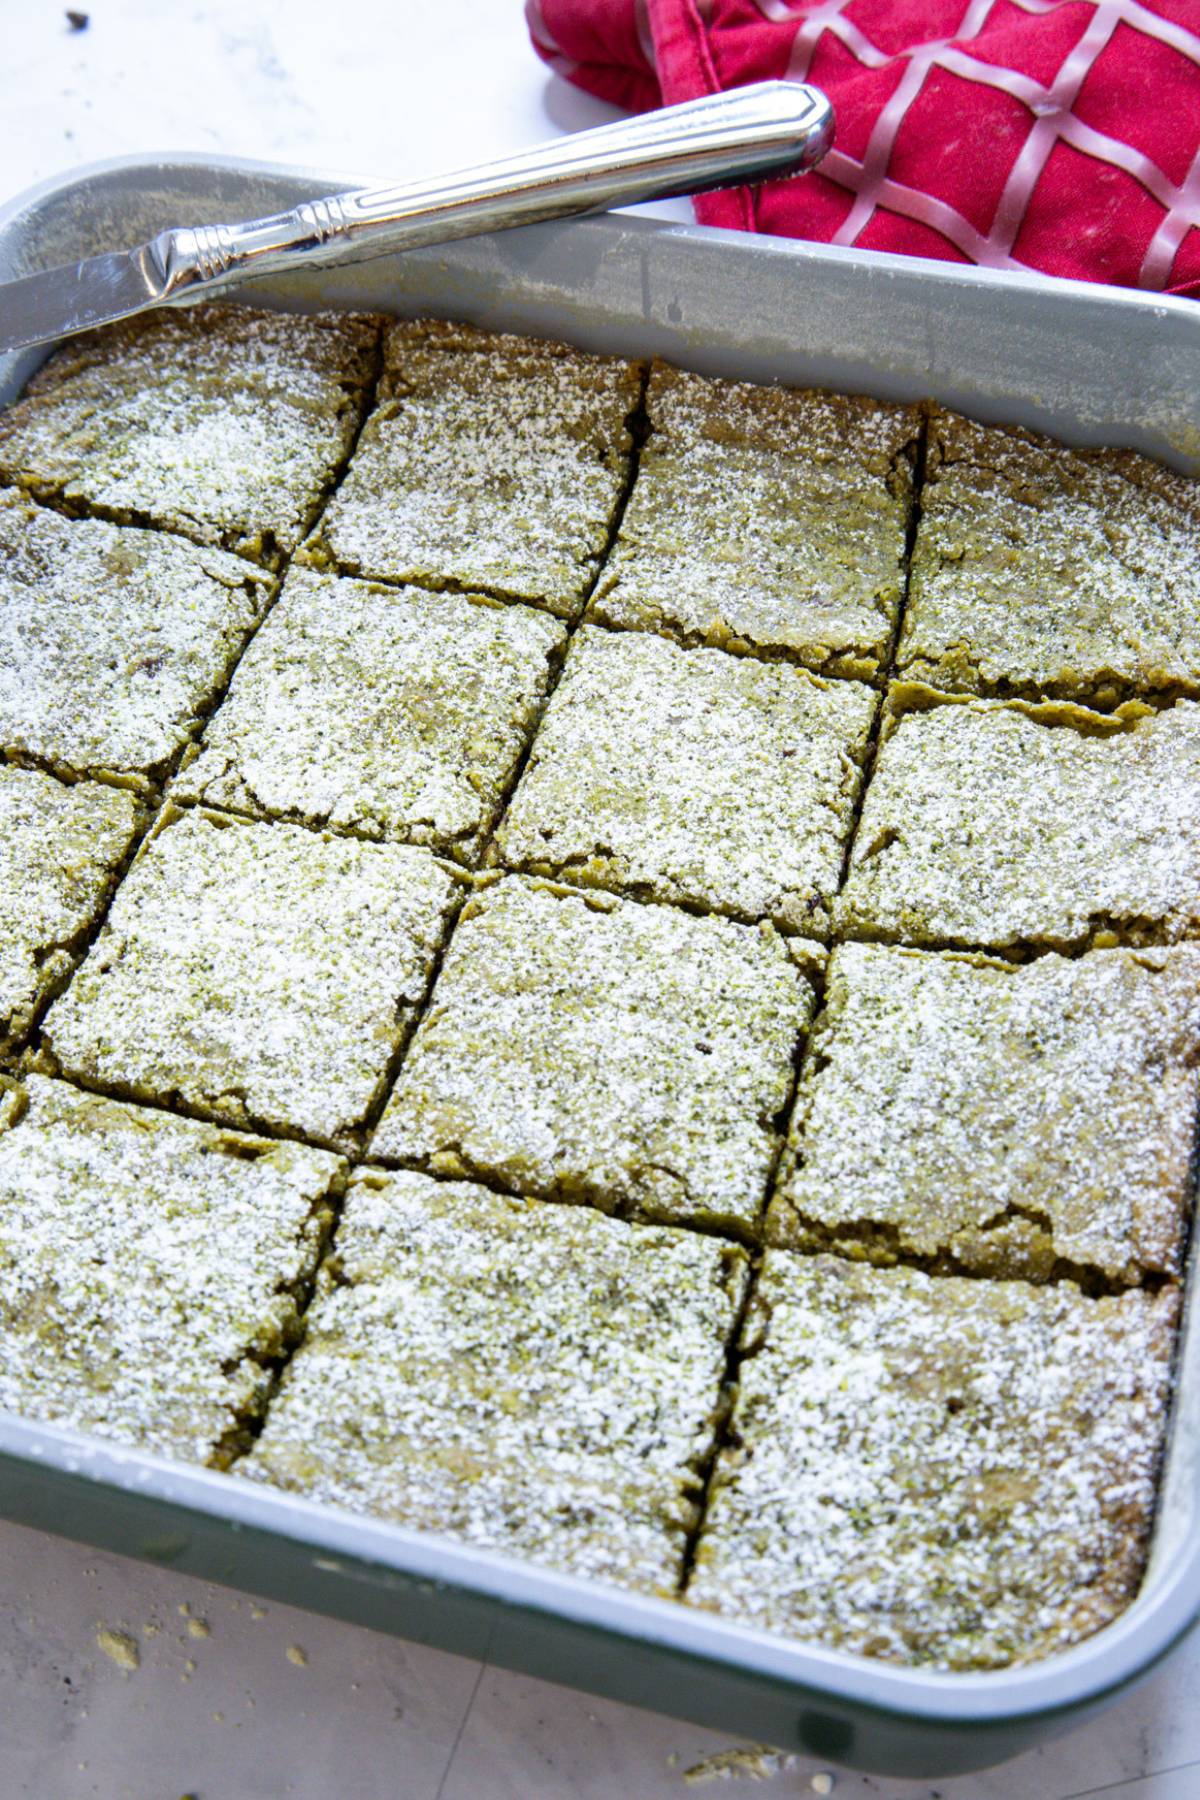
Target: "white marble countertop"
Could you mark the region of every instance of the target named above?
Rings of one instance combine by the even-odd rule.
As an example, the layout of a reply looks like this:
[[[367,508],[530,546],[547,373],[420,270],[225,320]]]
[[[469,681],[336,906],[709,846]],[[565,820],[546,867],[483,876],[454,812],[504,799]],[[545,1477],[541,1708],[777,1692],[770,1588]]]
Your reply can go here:
[[[736,1744],[728,1737],[274,1605],[0,1523],[0,1800],[178,1800],[617,1800],[672,1800],[731,1787],[688,1783],[684,1773]],[[0,0],[0,164],[7,193],[75,164],[124,153],[203,149],[398,177],[435,172],[611,117],[609,110],[550,78],[528,48],[518,0],[347,0],[334,8],[299,0],[282,9],[258,0],[180,5],[157,0],[96,0],[87,30],[72,32],[61,9]],[[853,1800],[1195,1800],[1200,1793],[1200,1636],[1193,1636],[1139,1689],[1067,1739],[987,1774],[925,1783],[864,1777],[789,1758],[750,1791],[783,1796],[829,1792]],[[137,1640],[138,1668],[122,1668],[97,1642],[105,1627]],[[656,210],[688,218],[683,201]]]

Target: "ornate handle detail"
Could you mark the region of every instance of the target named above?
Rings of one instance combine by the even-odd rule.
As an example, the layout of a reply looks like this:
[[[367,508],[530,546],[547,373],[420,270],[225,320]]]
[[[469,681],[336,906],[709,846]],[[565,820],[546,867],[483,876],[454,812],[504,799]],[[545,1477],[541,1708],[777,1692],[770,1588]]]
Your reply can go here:
[[[167,299],[198,288],[220,287],[252,275],[333,262],[362,260],[394,251],[546,220],[806,170],[820,159],[833,137],[832,109],[824,95],[808,85],[777,81],[755,84],[543,144],[506,159],[435,180],[343,194],[307,202],[289,212],[240,225],[191,228],[163,233],[143,252]]]

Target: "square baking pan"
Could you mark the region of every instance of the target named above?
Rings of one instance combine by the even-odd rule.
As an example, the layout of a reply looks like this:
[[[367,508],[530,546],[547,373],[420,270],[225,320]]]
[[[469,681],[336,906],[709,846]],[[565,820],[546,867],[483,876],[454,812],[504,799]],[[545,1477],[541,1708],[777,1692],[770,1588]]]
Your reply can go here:
[[[1069,1728],[1145,1674],[1200,1614],[1200,1335],[1187,1306],[1158,1512],[1146,1576],[1134,1604],[1095,1637],[1027,1668],[954,1675],[899,1667],[750,1629],[700,1611],[579,1579],[73,1433],[0,1414],[0,1516],[518,1670],[866,1770],[927,1777],[986,1767]],[[402,315],[433,314],[566,339],[588,349],[665,359],[709,373],[912,400],[929,397],[985,420],[1025,424],[1071,443],[1125,445],[1200,475],[1200,308],[1190,302],[1090,285],[731,234],[620,215],[551,225],[253,285],[238,294],[280,308],[355,307]],[[164,226],[254,218],[356,183],[353,177],[217,158],[181,157],[111,161],[41,185],[0,209],[0,280],[144,240]],[[15,397],[45,351],[0,358],[0,406]]]

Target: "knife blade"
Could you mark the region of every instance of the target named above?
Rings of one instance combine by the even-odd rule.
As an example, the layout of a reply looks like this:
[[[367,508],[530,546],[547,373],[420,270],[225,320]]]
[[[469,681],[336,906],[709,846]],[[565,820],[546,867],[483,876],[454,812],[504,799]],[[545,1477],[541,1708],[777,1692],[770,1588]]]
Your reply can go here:
[[[161,306],[203,298],[251,277],[333,262],[348,262],[524,224],[809,170],[833,140],[833,114],[826,96],[808,85],[773,80],[702,98],[538,145],[506,159],[433,180],[341,194],[304,203],[291,211],[249,223],[175,228],[132,250],[113,252],[0,284],[0,353],[28,348]]]
[[[162,277],[150,265],[147,245],[134,250],[110,253],[23,277],[0,286],[0,348],[6,351],[24,349],[55,338],[121,320],[161,301],[163,293]]]

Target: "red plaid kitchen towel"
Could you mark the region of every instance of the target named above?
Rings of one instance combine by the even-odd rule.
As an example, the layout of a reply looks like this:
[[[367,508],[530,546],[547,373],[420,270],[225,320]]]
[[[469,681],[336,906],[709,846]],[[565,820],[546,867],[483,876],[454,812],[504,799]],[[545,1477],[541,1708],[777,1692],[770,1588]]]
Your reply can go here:
[[[528,0],[527,15],[535,47],[552,68],[591,93],[637,111],[766,78],[809,80],[829,95],[836,111],[836,143],[816,174],[698,198],[696,216],[705,223],[820,241],[1200,295],[1200,0]]]

